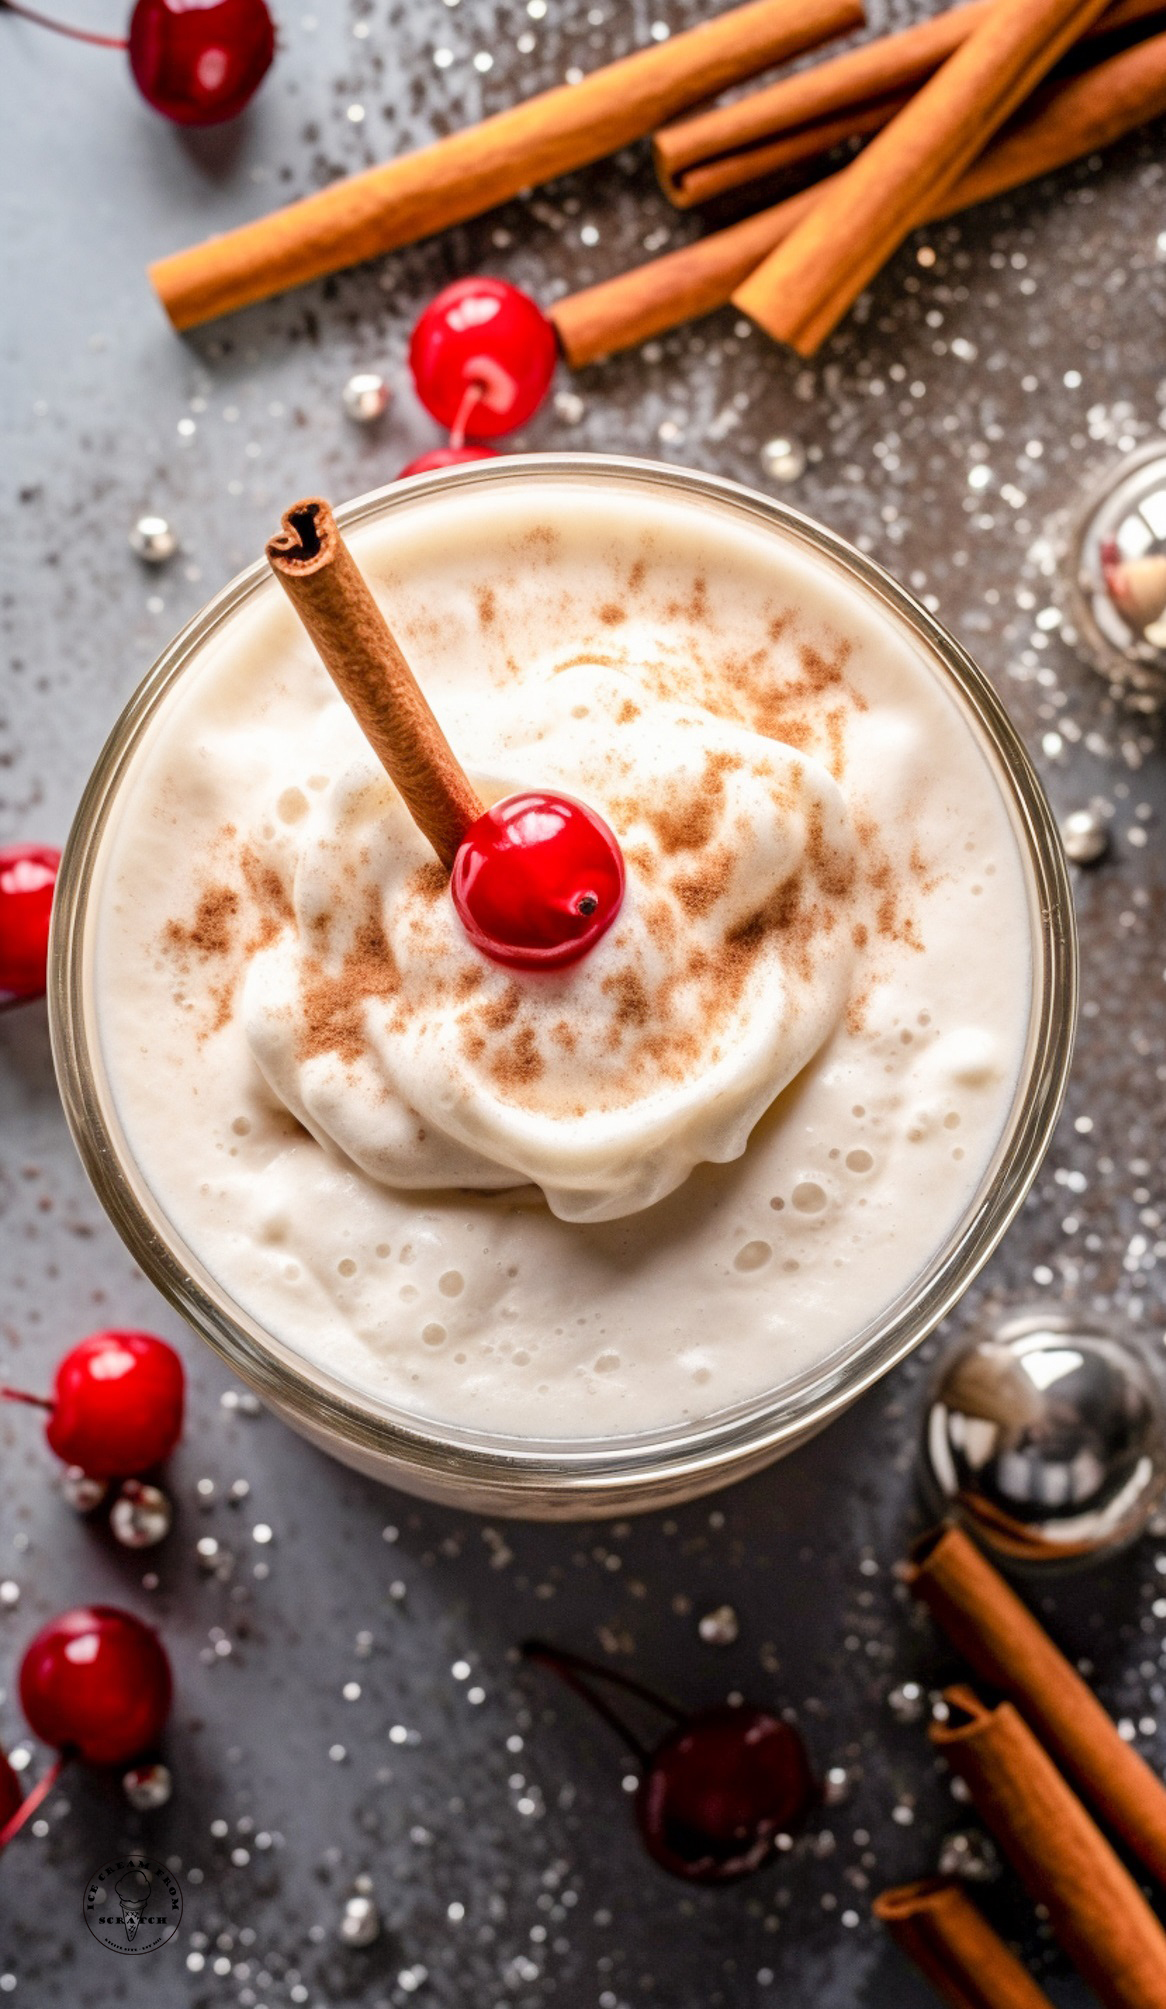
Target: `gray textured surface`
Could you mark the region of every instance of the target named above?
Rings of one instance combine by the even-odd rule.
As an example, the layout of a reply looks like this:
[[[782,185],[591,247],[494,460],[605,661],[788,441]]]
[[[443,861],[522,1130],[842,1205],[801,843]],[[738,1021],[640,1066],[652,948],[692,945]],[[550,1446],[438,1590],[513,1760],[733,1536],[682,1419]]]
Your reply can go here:
[[[50,1803],[48,1837],[23,1836],[0,1866],[0,1984],[18,2009],[113,2005],[564,2004],[576,2009],[778,2001],[822,2009],[921,2009],[933,1999],[867,1918],[873,1889],[933,1865],[942,1834],[965,1823],[916,1726],[897,1724],[884,1696],[901,1679],[936,1680],[946,1664],[891,1575],[913,1515],[910,1471],[923,1368],[910,1363],[807,1451],[726,1497],[619,1529],[501,1529],[399,1499],[334,1467],[275,1425],[222,1410],[223,1371],[166,1313],[102,1220],[74,1159],[56,1099],[40,1008],[0,1020],[0,1358],[7,1373],[42,1382],[65,1344],[100,1322],[154,1324],[182,1344],[194,1384],[189,1430],[171,1473],[179,1513],[169,1544],[135,1560],[67,1511],[30,1412],[0,1414],[0,1576],[20,1584],[19,1602],[0,1609],[0,1688],[37,1623],[71,1601],[107,1595],[155,1618],[176,1662],[175,1799],[161,1815],[128,1815],[110,1784],[76,1774]],[[0,701],[0,836],[61,840],[90,762],[120,706],[167,637],[261,544],[283,499],[318,487],[340,498],[377,485],[436,436],[407,389],[403,353],[417,307],[451,275],[484,266],[550,298],[694,230],[667,211],[638,152],[429,244],[180,341],[165,326],[142,277],[144,261],[328,177],[645,39],[648,8],[552,4],[544,20],[491,0],[301,9],[281,8],[281,56],[253,112],[235,131],[186,139],[137,103],[120,60],[0,19],[4,227],[3,697]],[[1079,884],[1087,1006],[1068,1113],[1036,1195],[963,1317],[1038,1294],[1118,1308],[1149,1351],[1162,1350],[1161,1136],[1166,1064],[1160,751],[1147,724],[1125,719],[1040,613],[1052,602],[1040,542],[1091,471],[1156,429],[1162,364],[1161,172],[1150,135],[930,236],[934,264],[907,247],[814,369],[736,331],[731,313],[562,385],[521,443],[642,452],[760,484],[759,446],[794,433],[812,453],[789,497],[871,551],[934,603],[1002,689],[1062,811],[1100,797],[1114,813],[1113,861]],[[617,1750],[574,1701],[507,1656],[534,1629],[655,1680],[695,1706],[734,1689],[796,1709],[818,1763],[850,1766],[855,1788],[781,1864],[733,1890],[693,1895],[652,1869],[634,1839]],[[1155,1543],[1048,1598],[1048,1621],[1159,1764],[1166,1753]],[[85,1876],[131,1839],[180,1864],[187,1904],[181,1938],[142,1964],[117,1960],[90,1941],[79,1918]],[[1059,2009],[1086,1998],[1007,1883],[987,1901],[1042,1966]],[[398,393],[382,427],[362,435],[343,418],[338,392],[352,367],[384,367]],[[173,519],[184,554],[161,575],[142,572],[125,546],[129,523],[147,505]],[[371,1874],[387,1931],[368,1951],[341,1950],[334,1928],[359,1872]],[[735,1647],[703,1646],[696,1618],[727,1598],[742,1618]],[[229,1583],[199,1575],[193,1545],[208,1530],[237,1554]],[[108,28],[118,0],[74,0],[74,15]],[[3,1744],[23,1734],[11,1692],[0,1707]],[[697,14],[693,0],[669,0],[673,26]],[[218,1490],[204,1514],[195,1481],[208,1475]],[[252,1493],[238,1508],[224,1494],[243,1475]]]

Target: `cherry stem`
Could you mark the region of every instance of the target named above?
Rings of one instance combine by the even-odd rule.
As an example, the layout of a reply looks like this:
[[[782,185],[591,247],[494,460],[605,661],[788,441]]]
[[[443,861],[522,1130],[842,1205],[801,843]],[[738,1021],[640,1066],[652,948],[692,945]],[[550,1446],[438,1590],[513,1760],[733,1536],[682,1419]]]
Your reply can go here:
[[[60,22],[23,4],[21,0],[0,0],[0,7],[22,18],[62,35],[91,45],[122,50],[128,49],[128,40],[123,37],[107,36]]]
[[[51,1792],[68,1760],[66,1755],[61,1755],[50,1767],[48,1771],[29,1792],[17,1809],[0,1830],[0,1851],[6,1847]]]
[[[486,386],[480,379],[474,379],[468,383],[450,431],[449,446],[457,450],[464,446],[467,427],[474,411],[486,396]]]
[[[42,1397],[4,1385],[0,1385],[0,1399],[22,1403],[52,1411],[56,1405],[51,1398]]]
[[[615,1731],[640,1762],[646,1766],[651,1754],[611,1707],[594,1690],[591,1684],[595,1681],[611,1683],[659,1710],[678,1724],[686,1720],[685,1712],[636,1679],[620,1671],[608,1668],[565,1650],[551,1647],[539,1641],[528,1641],[521,1648],[524,1657],[548,1668],[584,1699]]]

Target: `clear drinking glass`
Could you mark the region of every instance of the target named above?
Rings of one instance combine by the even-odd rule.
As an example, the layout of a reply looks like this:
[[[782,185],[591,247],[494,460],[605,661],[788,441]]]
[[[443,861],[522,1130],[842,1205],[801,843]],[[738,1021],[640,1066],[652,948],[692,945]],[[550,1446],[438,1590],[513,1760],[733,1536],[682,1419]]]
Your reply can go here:
[[[374,1399],[297,1354],[238,1305],[178,1233],[145,1180],[123,1133],[103,1065],[92,983],[94,916],[106,834],[150,727],[181,680],[193,673],[202,646],[259,593],[278,592],[263,561],[241,574],[198,614],[151,669],[114,728],[84,792],[60,872],[52,936],[49,996],[54,1053],[64,1105],[74,1138],[99,1198],[142,1269],[203,1338],[288,1423],[343,1462],[410,1492],[489,1513],[547,1519],[592,1518],[664,1506],[715,1488],[761,1468],[817,1431],[929,1334],[984,1265],[1024,1200],[1046,1147],[1063,1097],[1075,1020],[1076,940],[1066,864],[1049,805],[1017,734],[989,682],[963,650],[898,583],[835,535],[781,503],[715,477],[628,459],[576,455],[514,457],[470,464],[378,490],[336,511],[342,527],[353,529],[449,489],[479,490],[485,509],[498,484],[567,480],[589,488],[627,482],[737,518],[808,551],[880,603],[883,614],[909,632],[955,700],[996,778],[1023,864],[1030,918],[1032,983],[1026,1044],[1013,1099],[989,1168],[952,1233],[901,1295],[825,1360],[754,1399],[694,1422],[616,1438],[541,1440],[436,1424]]]

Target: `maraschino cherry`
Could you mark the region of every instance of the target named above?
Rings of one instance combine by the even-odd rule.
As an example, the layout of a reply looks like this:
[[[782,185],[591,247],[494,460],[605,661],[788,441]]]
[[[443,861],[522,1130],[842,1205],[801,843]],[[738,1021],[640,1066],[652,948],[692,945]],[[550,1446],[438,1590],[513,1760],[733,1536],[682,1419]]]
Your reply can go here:
[[[13,13],[73,38],[99,46],[126,49],[135,83],[153,108],[177,124],[207,127],[236,117],[251,99],[271,64],[276,47],[273,21],[264,0],[136,0],[127,37],[106,36],[61,23],[23,4],[23,0],[0,0]]]
[[[419,398],[429,412],[451,431],[450,447],[462,448],[467,434],[488,440],[520,427],[542,403],[553,377],[558,352],[553,326],[529,296],[501,279],[471,276],[448,285],[426,308],[414,327],[408,356]]]
[[[397,479],[405,479],[411,476],[439,470],[449,466],[485,459],[499,457],[494,449],[481,445],[470,444],[457,446],[449,445],[429,451],[417,457],[400,470]]]
[[[179,1356],[163,1339],[139,1331],[107,1330],[92,1334],[67,1352],[57,1368],[52,1397],[39,1397],[8,1387],[0,1387],[0,1397],[32,1404],[49,1410],[45,1433],[50,1447],[64,1462],[97,1479],[138,1475],[167,1458],[181,1435],[184,1400],[184,1371]]]
[[[474,946],[496,961],[514,968],[553,970],[574,962],[590,950],[617,918],[625,888],[624,862],[617,840],[604,821],[591,809],[565,795],[531,790],[494,803],[469,829],[456,854],[451,879],[451,895],[460,919]]]
[[[764,1709],[724,1705],[687,1715],[643,1684],[573,1654],[532,1642],[523,1648],[525,1655],[554,1671],[611,1725],[642,1766],[635,1802],[637,1824],[648,1851],[663,1868],[686,1881],[712,1882],[732,1881],[760,1867],[774,1851],[777,1837],[799,1825],[819,1795],[804,1746],[796,1730]],[[615,1685],[671,1718],[674,1726],[657,1747],[646,1748],[591,1685],[596,1681]]]
[[[52,901],[61,853],[47,846],[25,844],[0,848],[0,1007],[42,995],[46,987],[47,954]]]
[[[59,1752],[57,1761],[0,1828],[0,1849],[22,1827],[50,1791],[64,1764],[72,1757],[97,1766],[120,1766],[155,1745],[169,1713],[173,1685],[168,1657],[156,1633],[133,1615],[107,1605],[71,1609],[48,1623],[32,1641],[22,1660],[19,1682],[21,1704],[32,1732]]]

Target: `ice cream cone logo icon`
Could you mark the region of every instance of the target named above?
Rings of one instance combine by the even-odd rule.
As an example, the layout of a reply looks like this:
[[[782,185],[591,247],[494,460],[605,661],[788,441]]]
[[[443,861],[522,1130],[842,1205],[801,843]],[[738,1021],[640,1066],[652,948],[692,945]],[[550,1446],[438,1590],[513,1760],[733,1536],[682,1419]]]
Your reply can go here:
[[[134,1853],[109,1861],[88,1878],[83,1895],[83,1915],[89,1931],[107,1951],[132,1958],[147,1955],[170,1942],[179,1930],[182,1914],[182,1892],[176,1876],[167,1864]]]
[[[122,1917],[127,1939],[133,1941],[136,1937],[143,1912],[149,1900],[153,1885],[151,1875],[142,1867],[135,1865],[119,1878],[114,1888],[121,1907]]]

